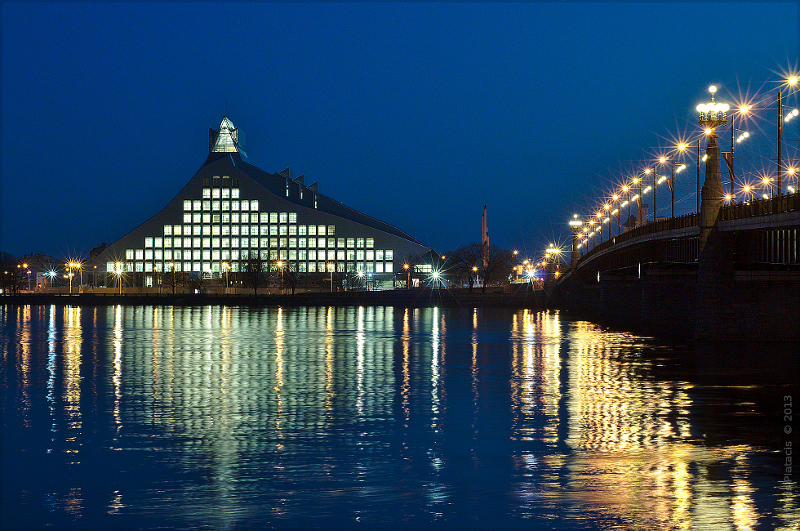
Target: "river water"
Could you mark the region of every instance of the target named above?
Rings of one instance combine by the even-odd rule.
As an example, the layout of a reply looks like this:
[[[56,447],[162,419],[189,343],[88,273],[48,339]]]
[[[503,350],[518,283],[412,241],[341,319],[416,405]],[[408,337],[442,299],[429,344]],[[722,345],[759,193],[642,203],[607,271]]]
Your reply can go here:
[[[799,474],[786,466],[800,423],[793,415],[798,394],[796,346],[699,345],[667,342],[611,330],[557,313],[522,310],[365,307],[341,308],[153,307],[2,306],[2,528],[141,528],[164,527],[220,529],[285,528],[609,528],[799,529],[800,521]]]

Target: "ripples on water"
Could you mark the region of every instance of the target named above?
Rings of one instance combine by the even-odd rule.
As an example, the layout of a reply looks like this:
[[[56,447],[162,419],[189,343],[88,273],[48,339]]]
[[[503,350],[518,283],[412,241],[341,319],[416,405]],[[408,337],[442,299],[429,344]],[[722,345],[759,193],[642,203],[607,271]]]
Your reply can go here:
[[[380,527],[503,528],[799,528],[797,474],[784,481],[784,445],[794,437],[783,433],[783,395],[798,394],[796,378],[779,368],[768,378],[690,345],[665,344],[542,311],[361,308],[122,307],[5,306],[2,310],[3,437],[2,516],[3,527],[204,527],[216,529],[278,527]]]

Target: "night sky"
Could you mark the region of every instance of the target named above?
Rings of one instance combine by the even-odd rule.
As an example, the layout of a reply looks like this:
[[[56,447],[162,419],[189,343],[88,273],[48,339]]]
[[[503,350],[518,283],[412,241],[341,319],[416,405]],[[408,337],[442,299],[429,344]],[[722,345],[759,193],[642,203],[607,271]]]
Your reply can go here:
[[[347,205],[392,224],[441,252],[480,240],[482,209],[487,204],[491,243],[537,256],[552,241],[567,242],[571,214],[589,212],[624,174],[645,166],[675,138],[692,138],[699,132],[694,107],[708,98],[707,86],[719,85],[718,100],[729,102],[755,95],[763,107],[775,106],[775,90],[785,74],[798,66],[798,3],[455,3],[233,4],[146,3],[4,3],[2,7],[2,249],[12,254],[44,253],[59,258],[87,256],[90,248],[116,240],[161,210],[199,169],[208,154],[208,127],[217,128],[224,114],[246,133],[248,162],[272,173],[289,167],[309,183],[319,180],[321,192]],[[751,126],[755,137],[736,163],[755,171],[774,157],[776,108],[767,108]],[[678,180],[679,213],[694,208],[695,163]],[[796,153],[800,118],[786,130],[785,157]],[[729,147],[729,132],[721,132],[723,151]],[[791,93],[783,104],[797,106],[797,96]],[[665,184],[658,197],[669,197]]]

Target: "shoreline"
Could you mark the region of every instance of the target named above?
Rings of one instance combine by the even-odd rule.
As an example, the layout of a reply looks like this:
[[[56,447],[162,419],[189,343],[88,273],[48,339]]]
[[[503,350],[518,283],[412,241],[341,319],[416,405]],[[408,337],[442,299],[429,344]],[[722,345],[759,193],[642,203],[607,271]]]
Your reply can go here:
[[[466,290],[427,289],[401,290],[322,292],[306,292],[293,294],[174,294],[107,294],[87,293],[71,294],[28,293],[0,296],[0,304],[16,305],[45,304],[92,306],[125,305],[162,305],[189,306],[212,305],[247,306],[387,306],[410,307],[463,307],[467,308],[496,307],[545,309],[547,305],[544,291],[520,289],[513,293],[494,291],[483,293],[476,289],[471,294]]]

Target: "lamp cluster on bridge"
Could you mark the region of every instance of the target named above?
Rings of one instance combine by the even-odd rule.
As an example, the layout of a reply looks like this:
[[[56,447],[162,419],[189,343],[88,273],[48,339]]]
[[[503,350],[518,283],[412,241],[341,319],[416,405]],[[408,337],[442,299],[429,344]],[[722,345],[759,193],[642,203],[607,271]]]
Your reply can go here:
[[[675,217],[676,175],[687,169],[688,161],[681,160],[689,153],[690,146],[696,146],[695,161],[697,172],[695,195],[697,212],[700,208],[701,167],[707,156],[701,156],[701,139],[716,136],[718,128],[730,124],[730,152],[723,153],[730,174],[730,190],[725,195],[726,202],[751,201],[759,194],[766,198],[784,194],[782,176],[786,176],[785,192],[792,194],[800,190],[800,171],[791,164],[785,164],[782,156],[783,148],[781,142],[783,125],[799,115],[800,111],[796,109],[784,114],[781,107],[783,97],[796,94],[798,90],[798,76],[790,75],[778,84],[777,101],[770,91],[761,96],[745,99],[733,109],[728,103],[716,101],[717,86],[710,86],[711,102],[696,105],[698,120],[703,129],[692,135],[679,135],[674,144],[636,170],[624,176],[615,187],[598,200],[595,207],[569,221],[573,234],[573,245],[581,251],[613,237],[612,220],[616,217],[618,233],[659,219],[658,198],[658,186],[668,183],[670,193],[670,217]],[[736,176],[734,162],[735,147],[754,136],[741,126],[754,117],[754,109],[766,109],[777,102],[778,110],[778,139],[776,172],[760,171],[757,178],[748,183],[744,177],[757,172],[740,172],[742,177]],[[649,219],[643,200],[651,193],[653,209]],[[679,204],[692,196],[691,192],[678,199]],[[659,171],[659,166],[666,166],[667,172]],[[757,157],[747,157],[751,161]],[[632,212],[633,204],[637,208]],[[623,224],[623,212],[626,216]]]

